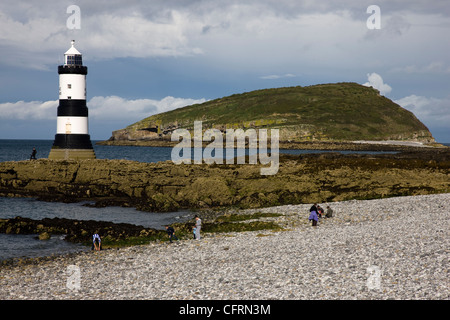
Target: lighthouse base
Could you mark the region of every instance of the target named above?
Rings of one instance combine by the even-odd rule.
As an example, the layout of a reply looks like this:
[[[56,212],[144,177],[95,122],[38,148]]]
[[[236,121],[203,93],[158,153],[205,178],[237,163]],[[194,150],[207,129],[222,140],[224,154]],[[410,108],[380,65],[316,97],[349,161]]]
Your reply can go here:
[[[95,153],[93,149],[70,149],[52,148],[48,157],[49,159],[54,160],[79,160],[92,159],[96,159],[96,157]]]

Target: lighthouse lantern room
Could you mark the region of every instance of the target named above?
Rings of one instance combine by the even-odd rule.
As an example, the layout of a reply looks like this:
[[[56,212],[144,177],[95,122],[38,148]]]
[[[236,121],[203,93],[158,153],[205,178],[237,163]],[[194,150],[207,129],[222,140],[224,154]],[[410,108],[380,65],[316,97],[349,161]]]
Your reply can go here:
[[[64,65],[58,66],[59,82],[59,105],[57,111],[57,131],[53,145],[49,155],[49,159],[72,159],[76,160],[87,159],[95,159],[95,153],[92,146],[88,129],[88,109],[86,105],[86,83],[87,67],[83,66],[81,53],[74,47],[75,40],[72,40],[71,47],[64,55]]]

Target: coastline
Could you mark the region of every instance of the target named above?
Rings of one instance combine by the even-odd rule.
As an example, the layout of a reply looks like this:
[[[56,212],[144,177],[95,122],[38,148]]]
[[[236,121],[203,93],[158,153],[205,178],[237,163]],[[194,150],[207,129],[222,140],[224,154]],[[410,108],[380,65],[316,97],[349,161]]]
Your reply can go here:
[[[425,149],[449,148],[440,143],[426,144],[421,142],[411,141],[392,140],[378,141],[368,141],[362,140],[360,141],[279,141],[279,148],[293,150],[297,149],[302,150],[331,150],[360,151],[417,151]],[[151,140],[111,140],[97,141],[96,145],[117,146],[155,147],[175,147],[179,142],[168,139],[153,139]],[[203,147],[207,146],[210,142],[203,142]],[[267,142],[267,147],[270,148],[270,141]]]
[[[310,204],[290,205],[260,209],[240,210],[240,214],[258,211],[283,213],[280,217],[266,218],[284,227],[281,231],[257,231],[217,234],[205,234],[202,240],[185,239],[174,243],[154,243],[118,249],[61,256],[31,264],[2,267],[0,299],[190,299],[194,300],[213,299],[260,299],[264,300],[341,299],[448,299],[448,237],[450,197],[448,193],[444,194],[399,197],[373,200],[355,200],[329,203],[335,213],[335,217],[319,222],[318,228],[313,228],[307,220]],[[78,266],[82,282],[78,289],[67,284],[72,274],[67,270],[71,266]],[[372,272],[379,270],[378,279]]]
[[[279,154],[279,169],[276,175],[260,175],[263,165],[235,164],[175,164],[170,161],[151,163],[123,160],[110,160],[102,159],[78,161],[55,161],[46,159],[0,163],[0,196],[15,197],[35,197],[41,200],[67,202],[94,201],[96,206],[107,206],[118,205],[136,208],[143,211],[168,212],[186,208],[193,209],[217,209],[230,207],[247,208],[254,208],[288,204],[341,201],[351,199],[369,199],[385,197],[449,192],[450,185],[448,180],[450,148],[442,148],[418,152],[404,152],[396,154],[347,154],[331,153],[295,155]]]

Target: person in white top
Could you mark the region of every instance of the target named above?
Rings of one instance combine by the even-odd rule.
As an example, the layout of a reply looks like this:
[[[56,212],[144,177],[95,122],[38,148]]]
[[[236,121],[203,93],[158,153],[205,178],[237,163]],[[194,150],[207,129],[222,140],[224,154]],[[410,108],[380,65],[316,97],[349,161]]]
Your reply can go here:
[[[195,236],[196,240],[200,240],[201,235],[200,237],[201,224],[202,222],[200,218],[196,215],[195,218],[196,222],[195,227],[196,231],[195,229]]]
[[[96,232],[93,236],[93,249],[95,248],[96,251],[100,251],[101,249],[101,239],[100,237]]]

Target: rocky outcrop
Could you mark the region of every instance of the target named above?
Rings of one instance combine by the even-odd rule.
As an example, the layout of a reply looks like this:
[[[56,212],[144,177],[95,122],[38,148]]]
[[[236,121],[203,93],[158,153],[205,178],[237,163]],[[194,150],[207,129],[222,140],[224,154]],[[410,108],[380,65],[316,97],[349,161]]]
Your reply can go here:
[[[61,218],[46,218],[39,220],[35,220],[28,218],[16,217],[16,218],[0,220],[0,233],[11,234],[37,234],[40,240],[45,240],[56,234],[65,234],[65,240],[70,242],[87,244],[91,243],[93,233],[101,234],[103,240],[107,242],[124,240],[133,237],[163,237],[166,232],[131,224],[121,223],[115,223],[104,221],[98,221],[88,220],[84,221]]]
[[[364,199],[394,196],[449,192],[450,188],[449,170],[450,166],[449,148],[430,151],[404,153],[397,155],[342,155],[335,153],[329,153],[298,156],[280,156],[280,164],[278,173],[271,176],[260,175],[261,165],[224,165],[188,164],[176,165],[169,161],[157,163],[143,163],[121,160],[107,160],[57,161],[44,159],[33,161],[7,162],[0,163],[0,196],[13,197],[17,196],[36,197],[42,200],[53,201],[72,201],[89,200],[97,206],[119,205],[136,207],[141,210],[152,211],[172,211],[182,208],[214,208],[234,206],[244,208],[252,208],[288,204],[337,201],[351,199]]]

